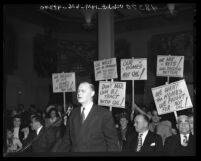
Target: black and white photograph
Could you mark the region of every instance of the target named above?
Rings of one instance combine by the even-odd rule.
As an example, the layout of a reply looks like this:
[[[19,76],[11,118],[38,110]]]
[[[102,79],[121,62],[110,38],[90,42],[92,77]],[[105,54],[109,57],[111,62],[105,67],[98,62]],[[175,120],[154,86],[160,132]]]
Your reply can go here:
[[[196,63],[196,3],[134,3],[90,3],[86,4],[70,3],[61,4],[57,3],[53,4],[42,3],[38,4],[3,4],[3,10],[3,133],[3,157],[41,157],[114,156],[147,156],[196,156],[196,81],[195,67]]]

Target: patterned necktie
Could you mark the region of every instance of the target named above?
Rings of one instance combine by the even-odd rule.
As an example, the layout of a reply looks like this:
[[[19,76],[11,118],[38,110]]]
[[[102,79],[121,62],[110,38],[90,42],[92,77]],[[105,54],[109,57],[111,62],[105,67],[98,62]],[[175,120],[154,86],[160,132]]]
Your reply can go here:
[[[138,137],[138,143],[136,151],[139,152],[141,150],[142,144],[142,134],[139,134]]]
[[[186,146],[188,145],[187,140],[188,142],[187,137],[185,134],[183,140],[183,145]]]
[[[82,119],[82,123],[84,123],[85,119],[85,113],[84,112],[85,108],[83,108],[81,115]]]

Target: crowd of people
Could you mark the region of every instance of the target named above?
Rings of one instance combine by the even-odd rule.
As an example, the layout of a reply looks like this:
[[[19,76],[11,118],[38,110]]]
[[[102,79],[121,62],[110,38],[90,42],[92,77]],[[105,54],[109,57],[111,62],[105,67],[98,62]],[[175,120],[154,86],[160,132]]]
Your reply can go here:
[[[185,115],[179,115],[174,126],[171,120],[161,120],[161,116],[159,116],[156,109],[146,112],[136,105],[132,107],[130,112],[126,111],[126,110],[115,116],[106,108],[100,107],[93,102],[93,97],[95,93],[94,86],[88,82],[84,82],[79,85],[77,95],[77,99],[80,104],[80,107],[75,107],[71,104],[66,105],[65,109],[62,105],[48,105],[43,112],[37,109],[35,105],[31,105],[26,112],[24,105],[21,104],[17,107],[5,113],[4,121],[6,122],[5,128],[6,130],[6,141],[4,144],[5,154],[14,153],[50,152],[123,152],[144,155],[144,154],[153,155],[195,155],[195,150],[194,121],[193,114]]]

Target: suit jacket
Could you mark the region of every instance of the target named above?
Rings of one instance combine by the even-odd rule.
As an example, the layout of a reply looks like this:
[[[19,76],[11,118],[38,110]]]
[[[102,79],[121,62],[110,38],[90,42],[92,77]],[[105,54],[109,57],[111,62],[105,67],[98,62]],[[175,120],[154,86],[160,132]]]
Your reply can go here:
[[[34,142],[33,143],[31,147],[31,151],[34,152],[51,152],[52,149],[56,141],[56,129],[55,131],[54,127],[51,127],[47,129],[44,127],[43,126],[39,133],[37,140]]]
[[[66,151],[79,152],[97,152],[116,151],[120,151],[120,145],[119,145],[117,133],[114,122],[111,112],[106,109],[103,108],[96,105],[93,105],[93,106],[86,119],[82,125],[81,120],[81,115],[80,108],[75,108],[72,112],[71,116],[69,120],[69,126],[63,141],[66,146]]]
[[[181,141],[180,134],[176,135],[173,135],[167,138],[166,137],[164,148],[164,154],[167,155],[171,155],[175,156],[176,155],[180,156],[195,155],[195,140],[194,135],[189,135],[188,145],[187,147],[183,147],[181,144]]]
[[[163,149],[163,145],[161,136],[150,131],[148,131],[147,136],[146,136],[143,144],[141,148],[140,153],[155,154],[161,154]],[[124,152],[125,151],[132,152],[136,152],[138,141],[138,133],[136,132],[134,132],[132,136],[131,134],[126,141],[125,146]]]

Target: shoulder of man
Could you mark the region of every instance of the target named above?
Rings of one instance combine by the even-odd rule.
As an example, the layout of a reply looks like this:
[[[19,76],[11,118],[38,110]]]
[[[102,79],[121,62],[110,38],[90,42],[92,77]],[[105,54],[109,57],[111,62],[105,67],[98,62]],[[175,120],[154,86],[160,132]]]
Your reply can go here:
[[[175,135],[168,136],[165,140],[167,142],[175,142],[178,138],[179,140],[179,134]]]
[[[112,113],[109,111],[110,110],[103,107],[104,106],[95,105],[94,105],[96,109],[97,107],[97,111],[101,113],[108,114]]]

